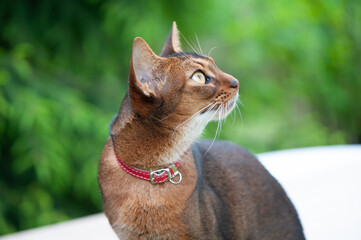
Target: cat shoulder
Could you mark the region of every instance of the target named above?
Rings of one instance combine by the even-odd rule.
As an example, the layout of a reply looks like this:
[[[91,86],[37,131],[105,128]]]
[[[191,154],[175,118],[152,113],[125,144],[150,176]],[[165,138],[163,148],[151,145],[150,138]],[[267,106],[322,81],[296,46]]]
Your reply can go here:
[[[212,145],[212,141],[202,140],[195,143],[192,145],[193,155],[199,174],[207,178],[220,178],[236,180],[240,180],[242,179],[247,181],[255,178],[257,182],[262,183],[269,181],[273,181],[269,173],[253,154],[245,148],[228,141],[215,141]]]
[[[205,161],[214,161],[219,162],[226,165],[241,164],[239,163],[247,164],[258,163],[256,156],[252,154],[249,150],[232,142],[228,141],[217,141],[205,140],[201,140],[193,143],[193,152],[197,157],[201,157]]]

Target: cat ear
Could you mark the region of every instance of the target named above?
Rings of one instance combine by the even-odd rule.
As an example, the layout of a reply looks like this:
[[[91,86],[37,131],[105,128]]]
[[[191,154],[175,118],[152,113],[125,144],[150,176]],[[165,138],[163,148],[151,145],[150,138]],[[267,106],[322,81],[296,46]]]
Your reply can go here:
[[[136,37],[133,42],[132,56],[130,61],[129,82],[129,86],[133,86],[137,88],[143,94],[147,97],[154,97],[157,95],[156,90],[156,79],[155,72],[160,61],[160,57],[159,57],[154,53],[146,42],[141,37]]]
[[[130,63],[129,74],[129,94],[132,106],[134,110],[143,115],[147,114],[160,104],[162,98],[161,97],[160,88],[161,90],[161,83],[158,78],[159,68],[162,62],[162,58],[158,56],[154,53],[146,42],[141,37],[136,37],[133,42],[132,54]]]
[[[161,57],[165,57],[172,54],[182,52],[182,49],[180,48],[179,33],[178,29],[175,21],[173,21],[172,27],[167,39],[167,40],[164,45],[162,51],[160,55]]]

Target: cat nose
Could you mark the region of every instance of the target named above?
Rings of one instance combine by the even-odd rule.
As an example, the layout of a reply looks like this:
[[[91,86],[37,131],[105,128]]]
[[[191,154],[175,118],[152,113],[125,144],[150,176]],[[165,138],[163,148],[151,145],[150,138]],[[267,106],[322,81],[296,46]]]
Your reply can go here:
[[[237,80],[233,80],[230,85],[231,88],[238,88],[239,86],[239,82]]]

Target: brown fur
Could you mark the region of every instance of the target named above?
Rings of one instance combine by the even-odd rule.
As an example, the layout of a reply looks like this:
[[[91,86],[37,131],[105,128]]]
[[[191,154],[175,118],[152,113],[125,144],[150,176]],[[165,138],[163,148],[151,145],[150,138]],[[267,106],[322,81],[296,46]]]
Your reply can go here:
[[[111,136],[106,143],[100,160],[98,177],[103,199],[104,210],[114,230],[120,239],[304,239],[301,226],[294,208],[285,193],[277,182],[249,152],[230,143],[216,141],[208,153],[210,142],[203,141],[195,142],[209,120],[225,117],[234,106],[234,102],[238,95],[238,80],[218,69],[211,57],[182,53],[179,45],[178,32],[174,22],[173,27],[159,57],[155,54],[143,39],[139,38],[134,39],[129,75],[129,90],[124,99],[119,112],[111,126]],[[179,170],[184,178],[178,186],[169,182],[153,185],[149,182],[136,178],[122,170],[117,163],[114,154],[128,164],[140,169],[151,171],[165,167],[181,159]],[[191,79],[192,74],[199,70],[212,77],[211,81],[202,84]]]

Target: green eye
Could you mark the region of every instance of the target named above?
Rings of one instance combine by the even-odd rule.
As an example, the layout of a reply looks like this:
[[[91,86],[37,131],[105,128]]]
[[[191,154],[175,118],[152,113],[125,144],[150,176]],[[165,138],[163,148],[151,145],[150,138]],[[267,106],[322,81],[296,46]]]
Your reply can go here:
[[[198,71],[196,72],[192,75],[191,79],[199,83],[203,83],[202,84],[206,83],[206,78],[204,74],[202,72]]]

